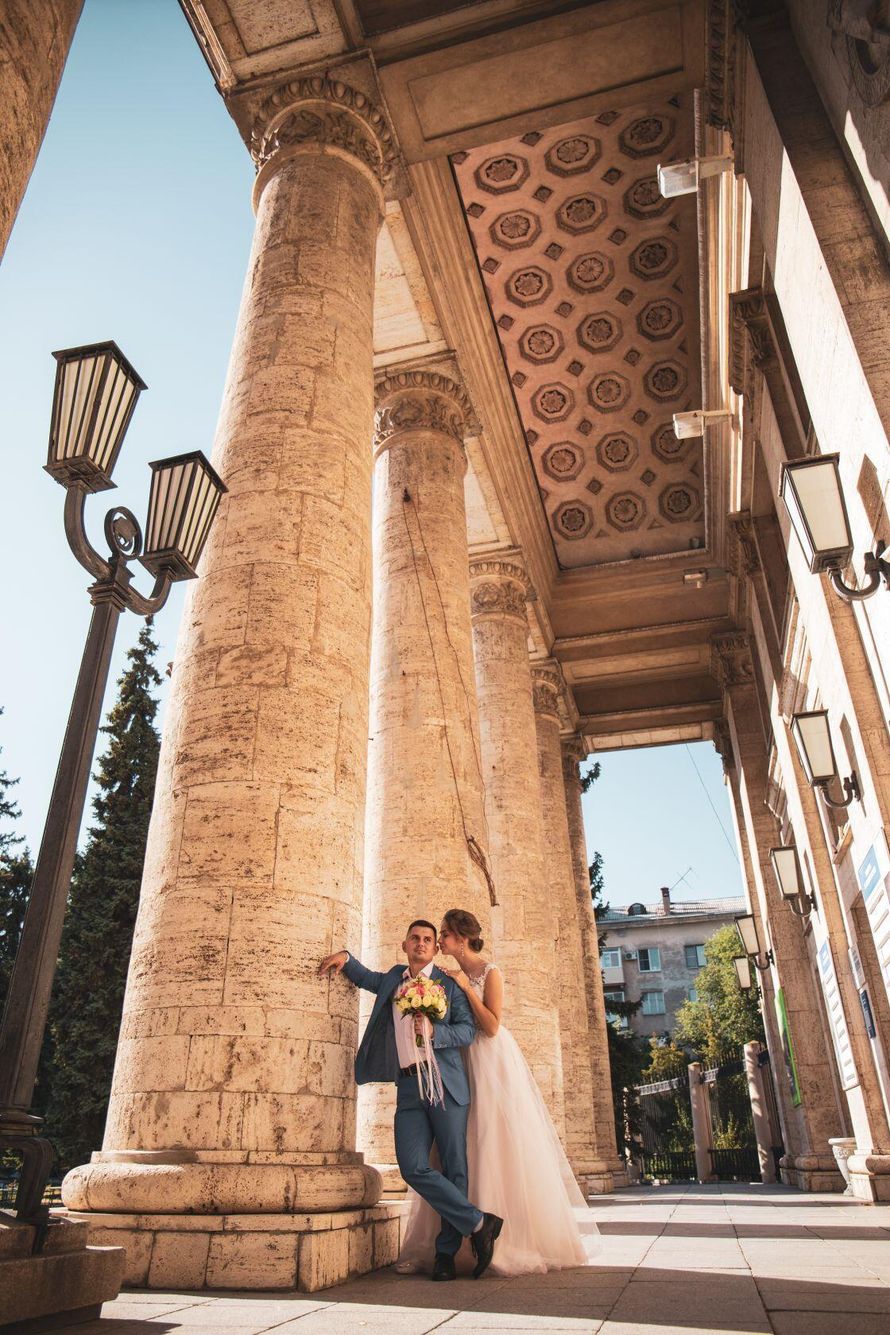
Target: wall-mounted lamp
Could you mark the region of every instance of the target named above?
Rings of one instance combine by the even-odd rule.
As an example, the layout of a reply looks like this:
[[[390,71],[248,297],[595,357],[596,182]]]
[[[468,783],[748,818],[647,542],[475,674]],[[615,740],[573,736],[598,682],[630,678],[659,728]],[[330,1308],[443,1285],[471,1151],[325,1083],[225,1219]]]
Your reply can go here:
[[[769,854],[780,893],[796,915],[806,919],[815,908],[815,898],[805,890],[795,846],[780,846],[769,849]]]
[[[853,800],[861,800],[861,793],[855,771],[841,781],[846,800],[832,799],[828,794],[828,786],[834,779],[839,777],[830,734],[827,710],[815,710],[792,715],[790,727],[809,786],[819,791],[827,806],[841,810],[846,809]]]
[[[736,927],[745,953],[749,960],[759,971],[764,971],[775,961],[772,950],[762,951],[755,920],[752,914],[735,916]],[[759,962],[762,953],[764,957],[764,963]]]
[[[853,542],[840,479],[838,454],[829,454],[783,464],[779,492],[812,573],[829,573],[831,587],[847,602],[860,601],[873,595],[883,580],[886,588],[890,589],[890,562],[883,557],[886,543],[879,541],[874,552],[865,554],[864,567],[867,583],[859,590],[844,584],[841,573],[853,555]]]
[[[696,410],[692,411],[673,414],[673,429],[677,439],[689,439],[703,436],[706,425],[721,421],[731,421],[732,414],[727,410]]]
[[[685,161],[657,166],[658,188],[663,197],[669,198],[696,192],[702,179],[731,170],[733,163],[732,158],[724,155],[715,155],[694,158]]]
[[[735,957],[733,962],[741,990],[747,992],[752,988],[754,980],[751,971],[750,961],[748,956]]]

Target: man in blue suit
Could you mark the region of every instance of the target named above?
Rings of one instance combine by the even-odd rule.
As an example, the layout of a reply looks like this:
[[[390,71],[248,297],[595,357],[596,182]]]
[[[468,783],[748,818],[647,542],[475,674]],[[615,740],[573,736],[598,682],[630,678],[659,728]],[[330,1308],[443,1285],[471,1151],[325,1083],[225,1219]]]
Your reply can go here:
[[[469,1236],[477,1262],[473,1275],[478,1278],[489,1266],[503,1220],[479,1209],[468,1200],[466,1133],[471,1091],[459,1049],[473,1042],[476,1030],[468,1001],[450,977],[432,964],[437,948],[437,929],[424,919],[411,923],[402,946],[409,966],[396,965],[384,973],[369,970],[345,950],[326,957],[318,972],[343,972],[353,984],[377,995],[358,1053],[354,1070],[358,1084],[393,1080],[397,1086],[394,1148],[402,1177],[440,1216],[443,1224],[437,1237],[433,1280],[455,1279],[455,1258],[464,1236]],[[430,1104],[418,1089],[416,1034],[422,1031],[423,1017],[400,1014],[393,1001],[402,982],[423,973],[443,985],[449,1005],[444,1018],[432,1025],[432,1041],[444,1086],[444,1104]],[[435,1142],[443,1171],[430,1167],[430,1152]]]

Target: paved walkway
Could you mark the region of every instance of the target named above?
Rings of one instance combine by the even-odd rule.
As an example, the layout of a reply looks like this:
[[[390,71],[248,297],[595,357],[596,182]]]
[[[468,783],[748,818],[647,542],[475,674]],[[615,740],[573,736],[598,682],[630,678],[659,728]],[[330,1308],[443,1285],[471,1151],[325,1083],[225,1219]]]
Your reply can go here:
[[[256,1335],[272,1330],[277,1335],[422,1335],[432,1331],[468,1335],[492,1335],[496,1332],[597,1332],[601,1335],[672,1335],[676,1332],[773,1332],[777,1335],[887,1335],[890,1330],[890,1205],[864,1206],[835,1195],[807,1195],[783,1187],[721,1185],[661,1187],[615,1193],[589,1210],[602,1233],[602,1249],[591,1267],[517,1279],[460,1280],[444,1285],[386,1270],[313,1295],[129,1292],[104,1307],[101,1320],[65,1329],[66,1335]]]

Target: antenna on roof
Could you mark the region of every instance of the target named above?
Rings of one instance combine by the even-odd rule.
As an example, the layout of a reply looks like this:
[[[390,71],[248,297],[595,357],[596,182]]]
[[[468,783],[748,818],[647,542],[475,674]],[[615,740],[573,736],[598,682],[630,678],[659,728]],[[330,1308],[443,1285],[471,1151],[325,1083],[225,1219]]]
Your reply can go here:
[[[687,875],[695,869],[691,866],[686,869],[686,870],[670,888],[671,892],[680,882],[685,882]]]

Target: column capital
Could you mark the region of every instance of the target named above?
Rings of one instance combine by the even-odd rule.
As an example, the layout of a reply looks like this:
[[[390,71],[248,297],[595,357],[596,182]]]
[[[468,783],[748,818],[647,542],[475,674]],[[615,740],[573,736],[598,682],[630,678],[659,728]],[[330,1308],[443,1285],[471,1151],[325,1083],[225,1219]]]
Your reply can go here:
[[[375,384],[375,454],[387,447],[395,436],[407,431],[420,430],[437,432],[451,436],[463,448],[464,439],[477,426],[470,401],[459,383],[438,371],[421,369],[392,369],[381,375]]]
[[[494,554],[472,559],[470,563],[471,609],[474,618],[495,615],[508,615],[526,622],[526,602],[532,593],[531,586],[525,567],[518,552],[509,552],[502,555]]]
[[[254,190],[255,206],[266,183],[283,163],[297,156],[309,153],[327,153],[351,159],[383,191],[387,191],[397,170],[398,154],[393,136],[383,112],[368,96],[337,79],[317,75],[293,79],[279,86],[261,105],[253,121],[249,145],[258,172]]]
[[[589,753],[588,748],[581,734],[576,733],[561,739],[564,779],[580,783],[579,764],[587,758]]]
[[[737,630],[712,636],[710,640],[711,650],[711,672],[723,690],[752,685],[754,681],[754,670],[749,636],[744,631]]]
[[[559,701],[564,685],[564,681],[559,664],[554,660],[546,660],[531,663],[533,700],[535,713],[551,716],[560,721]]]

